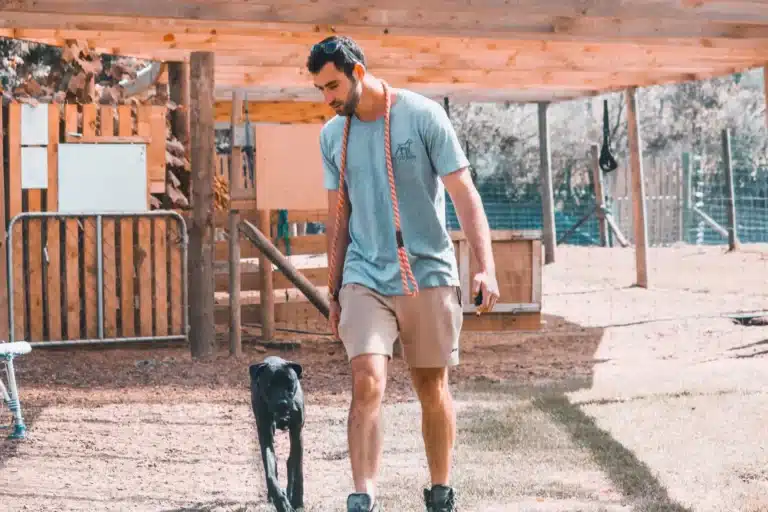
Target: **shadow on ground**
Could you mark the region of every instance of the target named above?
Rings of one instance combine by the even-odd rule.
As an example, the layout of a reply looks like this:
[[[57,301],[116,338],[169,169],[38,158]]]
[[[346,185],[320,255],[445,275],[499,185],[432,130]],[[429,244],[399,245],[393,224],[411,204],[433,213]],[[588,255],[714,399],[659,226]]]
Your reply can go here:
[[[509,380],[493,381],[471,378],[457,386],[460,391],[484,395],[528,400],[534,409],[541,412],[562,428],[576,446],[587,450],[593,460],[622,494],[625,502],[638,511],[691,512],[687,508],[674,501],[649,467],[598,425],[592,417],[583,412],[581,407],[569,401],[567,394],[592,387],[595,366],[603,362],[594,358],[603,336],[603,328],[584,327],[569,322],[561,317],[545,316],[548,328],[538,334],[540,340],[527,340],[539,344],[541,364],[559,365],[564,355],[571,362],[579,360],[584,364],[570,377],[552,378],[534,383]],[[489,414],[479,419],[475,418],[469,428],[473,437],[497,444],[496,449],[507,453],[531,440],[520,440],[521,433],[515,421],[508,421],[515,415],[508,413],[502,418]],[[508,352],[502,356],[507,364],[516,364],[515,354]]]
[[[558,317],[546,315],[544,329],[534,332],[467,333],[463,347],[462,364],[451,374],[457,394],[466,393],[488,403],[507,399],[526,405],[512,412],[505,411],[501,405],[485,410],[483,405],[472,411],[471,424],[465,424],[459,440],[470,450],[473,442],[506,457],[522,450],[545,452],[539,470],[557,475],[581,462],[557,459],[573,446],[558,445],[566,432],[570,444],[584,449],[621,494],[621,499],[636,510],[681,512],[687,509],[674,502],[649,468],[566,397],[568,392],[591,387],[595,365],[601,363],[594,356],[603,337],[603,329],[583,327]],[[129,389],[140,392],[153,387],[164,388],[154,399],[169,404],[184,404],[189,396],[171,394],[170,388],[198,390],[203,394],[221,388],[236,389],[241,400],[247,400],[247,364],[270,353],[276,353],[301,362],[305,368],[305,392],[312,398],[347,392],[350,381],[348,365],[341,345],[324,340],[316,340],[297,349],[284,352],[246,345],[243,357],[229,358],[225,350],[210,361],[192,361],[187,347],[146,345],[78,350],[75,358],[72,349],[34,350],[19,370],[20,392],[36,387],[35,400],[26,404],[26,416],[31,431],[50,393],[60,395],[59,402],[69,403],[68,393],[76,389],[91,396],[105,389],[116,391],[107,401]],[[530,484],[530,488],[553,498],[575,499],[589,504],[591,496],[577,485],[558,481],[560,476],[549,476],[546,485]],[[211,500],[171,510],[175,512],[225,510],[244,512],[271,510],[263,504]],[[479,499],[516,500],[512,495],[497,496],[500,491],[475,474],[467,474],[466,484]],[[401,360],[394,360],[387,392],[391,397],[398,389],[409,394],[410,381],[406,367]],[[0,470],[4,462],[17,455],[18,445],[4,443],[0,447]],[[558,426],[555,433],[541,434],[527,427],[546,424]],[[537,466],[533,459],[526,467]],[[519,494],[517,489],[502,492]],[[235,403],[227,398],[229,407]]]
[[[235,502],[220,500],[214,500],[209,502],[197,503],[192,506],[169,509],[164,509],[158,512],[248,512],[274,511],[274,508],[270,505],[260,505],[255,503],[245,504],[239,502]]]
[[[567,430],[575,444],[585,448],[591,453],[594,460],[623,494],[628,499],[632,500],[635,510],[642,511],[691,512],[691,509],[682,506],[670,498],[666,489],[653,474],[649,467],[608,433],[597,425],[593,418],[584,413],[578,405],[571,404],[565,394],[544,393],[532,399],[535,407],[547,414]]]

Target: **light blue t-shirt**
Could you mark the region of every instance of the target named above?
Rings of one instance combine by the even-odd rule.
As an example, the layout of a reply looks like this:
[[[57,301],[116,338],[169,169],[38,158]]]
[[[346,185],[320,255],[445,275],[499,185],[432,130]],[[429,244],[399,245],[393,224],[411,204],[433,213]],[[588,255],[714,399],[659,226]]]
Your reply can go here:
[[[414,276],[420,288],[459,285],[456,257],[446,223],[444,184],[439,178],[469,165],[454,129],[443,107],[435,101],[412,91],[397,89],[390,113],[391,149],[403,239]],[[349,137],[345,180],[352,212],[349,225],[350,243],[346,254],[342,284],[357,283],[373,289],[384,295],[399,295],[403,292],[384,142],[384,115],[372,122],[363,122],[353,115]],[[338,190],[343,133],[346,117],[336,116],[326,123],[321,132],[320,143],[323,157],[325,189]]]

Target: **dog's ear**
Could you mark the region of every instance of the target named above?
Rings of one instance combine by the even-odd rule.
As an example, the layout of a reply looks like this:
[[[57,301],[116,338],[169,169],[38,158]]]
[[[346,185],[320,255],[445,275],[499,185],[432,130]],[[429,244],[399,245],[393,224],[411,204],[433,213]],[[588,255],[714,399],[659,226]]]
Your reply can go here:
[[[249,370],[250,377],[253,381],[257,380],[259,375],[264,368],[266,368],[267,364],[262,362],[263,363],[257,363],[250,365]]]
[[[291,361],[288,362],[289,367],[293,369],[296,374],[298,379],[301,379],[303,370],[302,366],[298,363]]]

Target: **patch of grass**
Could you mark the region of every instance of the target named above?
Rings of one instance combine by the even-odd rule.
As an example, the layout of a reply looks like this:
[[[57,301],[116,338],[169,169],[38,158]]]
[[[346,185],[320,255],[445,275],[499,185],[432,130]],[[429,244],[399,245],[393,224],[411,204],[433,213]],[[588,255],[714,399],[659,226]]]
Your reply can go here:
[[[535,399],[533,403],[540,410],[548,414],[566,429],[576,444],[588,450],[597,464],[607,473],[609,477],[625,496],[633,500],[635,505],[635,510],[646,512],[690,512],[690,509],[679,504],[670,498],[665,487],[661,485],[648,466],[637,458],[633,453],[618,442],[608,433],[597,426],[592,418],[586,414],[576,405],[571,404],[564,395],[546,395]]]
[[[572,510],[596,511],[603,509],[605,501],[620,506],[621,496],[614,494],[600,496],[601,490],[610,487],[584,451],[576,447],[565,431],[546,414],[534,406],[530,397],[516,398],[501,394],[493,401],[471,400],[458,411],[456,463],[453,482],[460,491],[463,503],[462,510],[485,510],[481,504],[494,504],[489,510],[503,510],[507,507],[528,510],[520,503],[530,503],[540,510]]]

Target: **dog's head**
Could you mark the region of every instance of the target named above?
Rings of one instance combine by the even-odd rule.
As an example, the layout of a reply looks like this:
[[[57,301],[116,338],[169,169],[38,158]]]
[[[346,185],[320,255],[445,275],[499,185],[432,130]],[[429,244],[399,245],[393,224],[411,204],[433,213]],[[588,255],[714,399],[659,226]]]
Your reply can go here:
[[[282,430],[288,429],[291,414],[296,407],[294,398],[300,387],[299,382],[301,378],[303,369],[299,363],[272,356],[267,358],[263,362],[252,364],[249,368],[252,393],[257,393],[265,402],[270,412],[275,419],[276,427]]]

